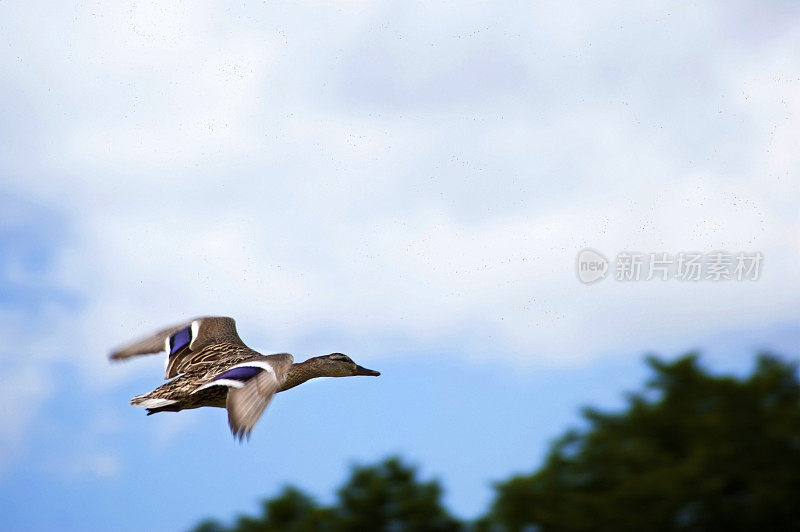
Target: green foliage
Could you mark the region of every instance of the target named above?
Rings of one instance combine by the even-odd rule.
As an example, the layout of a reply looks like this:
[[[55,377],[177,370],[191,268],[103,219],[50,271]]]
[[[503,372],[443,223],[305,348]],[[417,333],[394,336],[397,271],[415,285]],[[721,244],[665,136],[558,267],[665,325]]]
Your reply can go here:
[[[517,476],[497,485],[497,496],[483,526],[491,524],[491,530],[514,531],[526,529],[559,530],[625,530],[800,529],[800,507],[792,502],[800,495],[800,388],[795,365],[782,363],[776,358],[761,355],[752,374],[746,379],[712,376],[698,366],[696,355],[688,355],[669,364],[651,357],[647,360],[654,373],[644,393],[631,396],[626,411],[614,415],[587,408],[584,413],[589,426],[584,432],[571,431],[555,443],[544,466],[533,475]]]
[[[627,408],[615,414],[587,408],[583,413],[587,426],[582,430],[569,430],[553,444],[544,465],[532,474],[515,476],[496,485],[496,495],[488,513],[470,526],[455,520],[441,504],[441,489],[437,481],[419,482],[415,470],[394,457],[372,466],[354,468],[348,481],[338,490],[336,504],[325,508],[295,488],[287,488],[275,498],[265,501],[261,517],[242,517],[229,529],[214,521],[203,521],[194,532],[251,531],[452,531],[468,529],[488,532],[586,530],[800,530],[800,418],[800,388],[796,366],[766,355],[758,356],[753,372],[744,379],[711,375],[700,367],[696,355],[691,354],[669,363],[651,357],[646,360],[653,374],[641,392],[629,396]]]
[[[449,515],[440,502],[441,490],[437,482],[420,483],[416,479],[414,470],[406,466],[398,458],[391,458],[373,467],[363,467],[354,469],[350,479],[339,491],[338,515],[340,520],[340,530],[347,531],[378,530],[395,531],[404,530],[437,531],[446,532],[459,530],[459,524]]]
[[[318,507],[314,500],[309,496],[294,487],[286,487],[278,496],[262,502],[262,515],[257,518],[245,516],[239,517],[233,530],[240,532],[301,532],[309,530],[315,530],[326,529],[329,517],[324,509]]]
[[[314,531],[351,532],[369,530],[395,532],[410,530],[437,532],[453,532],[461,529],[459,522],[453,518],[441,504],[441,489],[436,481],[420,482],[414,469],[397,458],[389,458],[374,466],[355,467],[349,479],[338,491],[338,502],[330,507],[319,506],[312,498],[295,488],[287,487],[276,497],[263,502],[262,516],[257,517],[241,516],[232,528],[225,528],[215,521],[204,521],[193,532],[310,532]]]

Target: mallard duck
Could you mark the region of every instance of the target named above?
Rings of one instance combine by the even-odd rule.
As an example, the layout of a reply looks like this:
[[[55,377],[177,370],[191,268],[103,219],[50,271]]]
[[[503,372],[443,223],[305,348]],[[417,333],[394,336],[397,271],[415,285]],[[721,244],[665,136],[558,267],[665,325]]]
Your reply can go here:
[[[292,355],[283,353],[265,356],[247,347],[239,337],[234,320],[228,317],[201,317],[163,330],[111,353],[111,360],[123,360],[135,356],[163,352],[167,354],[165,378],[168,382],[149,393],[133,397],[130,404],[146,408],[148,415],[160,412],[171,412],[208,406],[227,408],[230,428],[235,438],[242,439],[249,436],[255,424],[275,393],[287,390],[315,377],[380,376],[379,372],[362,367],[340,352],[312,358],[300,363],[294,363]]]

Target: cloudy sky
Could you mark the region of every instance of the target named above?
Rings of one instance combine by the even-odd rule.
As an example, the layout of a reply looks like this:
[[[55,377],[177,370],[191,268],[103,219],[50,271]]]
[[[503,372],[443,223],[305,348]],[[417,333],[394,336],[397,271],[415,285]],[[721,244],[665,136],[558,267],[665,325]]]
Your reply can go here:
[[[256,500],[290,482],[326,499],[350,466],[399,452],[447,485],[447,502],[463,517],[482,512],[491,494],[490,481],[536,466],[551,439],[576,420],[579,405],[614,406],[645,377],[641,355],[651,351],[670,357],[698,347],[711,368],[744,372],[757,348],[797,357],[800,338],[800,149],[800,8],[793,2],[728,2],[723,6],[679,3],[481,2],[139,2],[129,3],[0,2],[0,509],[14,529],[97,528],[119,519],[130,530],[186,528],[204,516],[226,517],[256,508]],[[126,401],[158,385],[162,361],[155,357],[118,366],[106,363],[108,349],[160,326],[206,313],[235,316],[245,342],[264,351],[291,351],[298,359],[339,350],[384,373],[380,379],[314,382],[275,400],[246,447],[233,444],[223,410],[205,410],[146,417]],[[756,282],[616,281],[584,285],[576,279],[576,255],[587,246],[613,259],[620,253],[762,252],[764,259]]]

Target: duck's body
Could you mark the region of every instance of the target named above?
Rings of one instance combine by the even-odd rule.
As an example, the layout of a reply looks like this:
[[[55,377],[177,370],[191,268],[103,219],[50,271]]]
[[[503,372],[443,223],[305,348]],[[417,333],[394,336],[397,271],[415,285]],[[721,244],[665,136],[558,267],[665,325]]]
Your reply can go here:
[[[207,406],[227,408],[230,427],[235,436],[240,438],[248,434],[274,394],[292,388],[314,377],[326,376],[381,375],[377,372],[357,365],[345,355],[338,353],[312,358],[301,363],[294,363],[292,355],[286,353],[264,356],[246,346],[237,335],[234,319],[222,317],[205,317],[163,330],[111,354],[112,359],[119,360],[139,355],[165,351],[168,355],[165,378],[171,380],[149,393],[134,397],[130,404],[147,408],[148,415],[164,411],[177,411]]]

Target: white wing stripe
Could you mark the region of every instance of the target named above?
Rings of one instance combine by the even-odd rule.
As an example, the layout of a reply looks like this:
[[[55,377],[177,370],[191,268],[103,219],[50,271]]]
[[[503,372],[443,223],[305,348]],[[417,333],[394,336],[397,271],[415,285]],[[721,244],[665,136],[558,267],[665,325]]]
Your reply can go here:
[[[165,370],[167,369],[169,364],[170,358],[169,354],[170,352],[170,343],[171,335],[167,334],[164,341],[164,353],[168,356],[164,357],[164,366]]]
[[[212,386],[221,385],[237,388],[241,388],[244,384],[243,382],[235,380],[229,379],[218,379],[210,382],[198,388],[191,393],[196,393],[200,391],[208,388]]]
[[[140,407],[149,408],[156,408],[176,403],[178,401],[168,399],[158,398],[150,398],[152,399],[147,399],[140,402],[135,405]]]
[[[200,320],[195,320],[191,322],[191,339],[189,345],[189,346],[190,351],[195,340],[198,336],[198,333],[200,324]]]
[[[230,369],[233,369],[241,367],[253,367],[260,368],[264,370],[276,377],[275,370],[269,362],[265,361],[249,361],[232,366]]]

